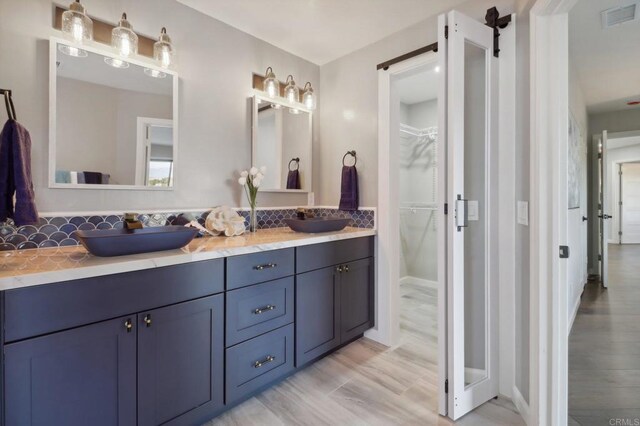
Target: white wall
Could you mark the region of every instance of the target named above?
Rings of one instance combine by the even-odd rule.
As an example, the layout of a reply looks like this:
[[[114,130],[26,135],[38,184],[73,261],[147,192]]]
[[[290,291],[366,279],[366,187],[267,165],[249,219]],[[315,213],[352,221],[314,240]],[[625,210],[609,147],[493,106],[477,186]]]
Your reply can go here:
[[[18,118],[30,131],[33,144],[32,161],[37,207],[42,212],[64,211],[131,210],[188,208],[225,204],[236,206],[246,204],[237,181],[237,171],[248,168],[251,160],[251,104],[252,72],[262,73],[270,65],[280,77],[293,73],[298,81],[311,81],[319,96],[323,98],[318,66],[286,52],[172,0],[82,0],[89,14],[115,23],[123,10],[127,11],[135,30],[155,38],[162,26],[166,26],[177,49],[177,69],[180,74],[180,92],[179,155],[175,191],[133,191],[48,189],[48,37],[61,34],[52,29],[52,2],[40,0],[22,0],[16,2],[0,1],[0,16],[7,17],[0,26],[0,73],[3,88],[13,89]],[[258,197],[261,206],[280,205],[307,205],[306,194],[263,194]]]
[[[588,277],[587,267],[588,261],[587,251],[588,229],[588,223],[582,221],[582,216],[588,216],[587,155],[588,123],[587,111],[582,90],[580,88],[576,72],[570,61],[569,68],[569,111],[576,121],[580,131],[581,140],[580,147],[581,173],[580,184],[580,204],[579,208],[568,209],[568,244],[570,248],[570,256],[568,262],[567,275],[568,281],[567,285],[568,299],[569,331],[572,325],[580,303],[580,297]]]

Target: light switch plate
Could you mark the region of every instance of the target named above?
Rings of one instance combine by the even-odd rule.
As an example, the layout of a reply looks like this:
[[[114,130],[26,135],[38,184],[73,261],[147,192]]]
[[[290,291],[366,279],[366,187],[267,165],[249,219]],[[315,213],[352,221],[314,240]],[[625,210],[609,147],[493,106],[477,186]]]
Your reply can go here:
[[[469,221],[478,221],[479,219],[479,214],[478,201],[476,200],[469,200],[467,203],[467,217]]]
[[[524,201],[518,201],[517,204],[517,223],[521,225],[528,226],[528,202]]]

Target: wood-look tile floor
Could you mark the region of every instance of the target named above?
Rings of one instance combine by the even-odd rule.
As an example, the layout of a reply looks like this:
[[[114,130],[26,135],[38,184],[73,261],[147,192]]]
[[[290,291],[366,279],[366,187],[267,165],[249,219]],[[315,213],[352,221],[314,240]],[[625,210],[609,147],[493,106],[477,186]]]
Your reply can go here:
[[[586,285],[569,340],[569,424],[587,426],[618,424],[640,425],[640,245],[613,245],[609,246],[609,286],[605,290],[597,280]],[[630,420],[630,423],[615,423],[615,419]]]
[[[407,425],[450,425],[451,421],[438,415],[437,362],[437,290],[421,284],[406,283],[401,286],[401,342],[397,347],[388,348],[365,338],[358,340],[297,373],[281,383],[250,399],[208,423],[207,426],[222,425]],[[455,423],[465,425],[510,426],[525,425],[510,400],[496,399],[485,404]]]

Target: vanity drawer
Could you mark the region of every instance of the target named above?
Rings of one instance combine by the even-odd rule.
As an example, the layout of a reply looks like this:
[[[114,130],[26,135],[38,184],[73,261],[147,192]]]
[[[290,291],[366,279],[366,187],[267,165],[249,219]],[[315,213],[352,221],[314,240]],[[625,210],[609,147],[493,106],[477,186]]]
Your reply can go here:
[[[291,324],[230,348],[226,350],[226,403],[231,404],[291,372],[294,368],[294,326]]]
[[[294,319],[294,277],[289,277],[251,286],[227,292],[226,297],[226,346],[228,347],[288,324],[292,323]]]
[[[295,257],[294,248],[255,253],[247,255],[235,256],[227,258],[227,290],[229,290],[293,275],[295,266],[294,255]]]
[[[297,247],[296,266],[296,270],[298,274],[330,266],[336,265],[374,256],[374,237],[363,237],[359,238],[349,239],[332,242]]]
[[[163,306],[174,304],[210,295],[224,291],[224,259],[216,259],[170,266],[69,281],[6,291],[4,301],[5,327],[5,341],[9,342],[76,327]]]

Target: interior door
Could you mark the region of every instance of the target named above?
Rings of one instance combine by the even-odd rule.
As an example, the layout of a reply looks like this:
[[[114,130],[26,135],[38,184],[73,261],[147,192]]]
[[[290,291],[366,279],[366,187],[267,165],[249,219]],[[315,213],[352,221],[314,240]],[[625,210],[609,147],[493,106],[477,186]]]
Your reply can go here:
[[[609,192],[611,179],[607,156],[607,131],[603,131],[601,145],[601,165],[600,198],[600,210],[598,215],[600,223],[600,238],[601,267],[600,269],[602,286],[608,288],[608,244],[610,236],[610,207]]]
[[[449,415],[454,421],[498,394],[498,323],[497,298],[498,270],[496,265],[497,241],[497,194],[495,190],[497,179],[497,60],[493,53],[493,30],[483,24],[453,10],[448,15],[448,135],[447,139],[448,173],[448,202],[451,207],[448,222],[448,264],[449,370]]]
[[[621,200],[621,233],[622,231],[621,242],[624,244],[640,244],[640,163],[627,163],[621,165],[621,192],[620,196]]]

